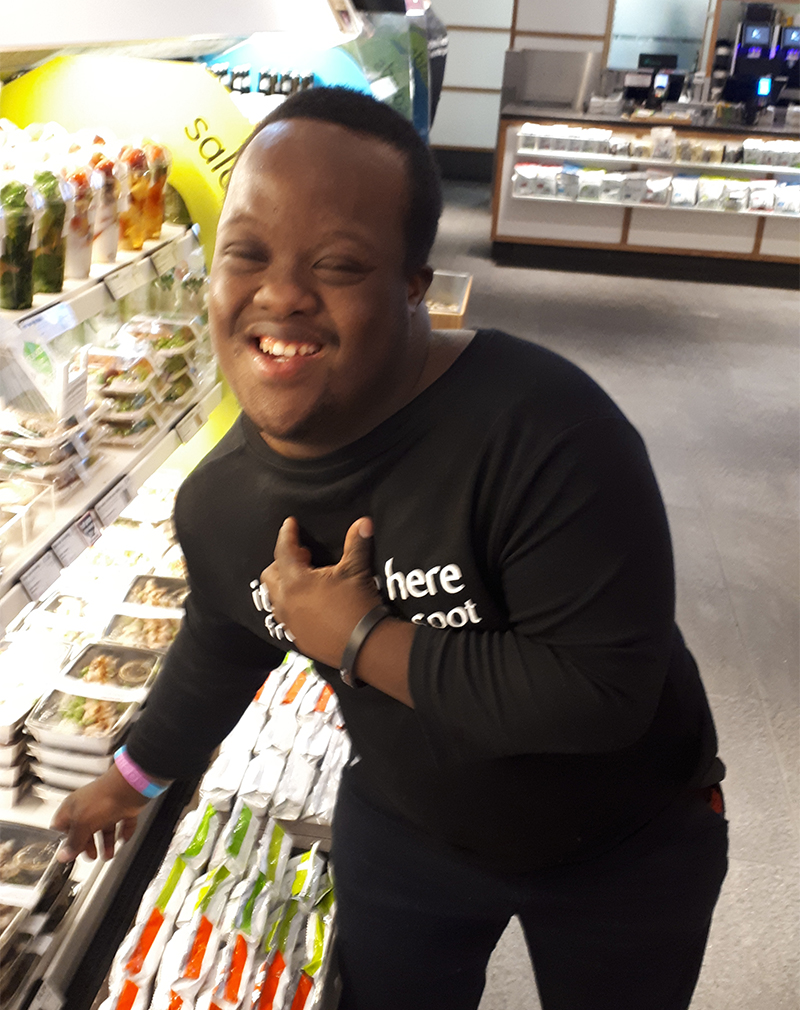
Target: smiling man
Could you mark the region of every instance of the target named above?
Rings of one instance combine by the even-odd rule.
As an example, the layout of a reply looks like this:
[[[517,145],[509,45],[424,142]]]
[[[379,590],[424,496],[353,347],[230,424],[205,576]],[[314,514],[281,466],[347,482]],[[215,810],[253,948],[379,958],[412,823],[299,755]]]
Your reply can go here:
[[[220,363],[242,406],[242,417],[179,491],[175,517],[191,580],[185,621],[140,720],[113,768],[63,803],[54,823],[69,833],[67,857],[94,849],[91,832],[102,829],[109,850],[118,821],[129,836],[141,806],[169,780],[200,773],[269,670],[291,646],[313,659],[337,692],[356,755],[343,776],[333,829],[343,1010],[475,1010],[480,1000],[488,957],[511,916],[520,915],[545,1010],[678,1010],[689,1005],[727,859],[714,728],[696,666],[675,625],[672,556],[663,505],[641,439],[614,404],[582,371],[551,352],[495,331],[432,333],[423,300],[432,275],[427,262],[442,204],[432,156],[403,118],[361,94],[323,88],[292,97],[256,130],[236,163],[220,224],[212,273],[209,317]]]

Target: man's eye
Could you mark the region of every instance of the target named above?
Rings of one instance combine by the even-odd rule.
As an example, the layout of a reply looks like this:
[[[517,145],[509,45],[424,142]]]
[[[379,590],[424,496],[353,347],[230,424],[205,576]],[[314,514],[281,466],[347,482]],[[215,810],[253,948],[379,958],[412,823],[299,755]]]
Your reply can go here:
[[[366,268],[361,264],[355,261],[330,258],[326,258],[316,263],[315,268],[319,270],[341,273],[357,274],[366,272]]]
[[[265,256],[263,252],[254,247],[237,244],[231,244],[224,247],[224,251],[225,255],[236,259],[253,260],[263,260]]]

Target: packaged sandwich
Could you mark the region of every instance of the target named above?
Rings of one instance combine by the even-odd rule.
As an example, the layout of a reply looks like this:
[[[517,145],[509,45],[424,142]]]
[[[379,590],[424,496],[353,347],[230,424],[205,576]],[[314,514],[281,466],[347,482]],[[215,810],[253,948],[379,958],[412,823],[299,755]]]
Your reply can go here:
[[[243,779],[251,762],[249,750],[239,748],[229,748],[222,751],[205,774],[200,785],[200,796],[203,801],[213,806],[217,811],[226,812],[230,810],[233,800],[243,784]]]
[[[238,880],[246,871],[255,842],[261,833],[262,823],[258,815],[243,798],[239,797],[236,801],[230,818],[220,835],[210,861],[211,870],[223,866]]]
[[[678,175],[673,178],[670,202],[672,206],[687,207],[692,207],[696,205],[698,194],[698,179],[694,176],[684,176]]]
[[[284,771],[287,761],[287,754],[271,748],[265,748],[251,759],[244,773],[239,792],[240,796],[254,812],[262,816],[268,811]]]

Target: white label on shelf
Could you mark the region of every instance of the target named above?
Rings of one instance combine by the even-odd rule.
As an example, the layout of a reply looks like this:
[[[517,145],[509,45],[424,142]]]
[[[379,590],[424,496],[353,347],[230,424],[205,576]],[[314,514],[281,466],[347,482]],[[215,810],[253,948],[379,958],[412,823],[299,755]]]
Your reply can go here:
[[[208,415],[202,403],[197,403],[175,427],[176,432],[183,443],[187,443],[202,427],[208,419]]]
[[[35,601],[41,598],[44,593],[59,577],[61,573],[61,567],[57,557],[53,550],[49,550],[20,577],[20,582],[31,600]]]
[[[64,1005],[65,999],[61,997],[47,980],[43,980],[29,1006],[29,1010],[60,1010]]]
[[[52,548],[61,564],[66,567],[72,563],[86,548],[88,544],[79,527],[78,522],[71,526],[53,542]]]
[[[172,241],[158,249],[154,250],[151,255],[151,259],[159,277],[167,273],[176,266],[178,261],[177,246],[176,242]]]
[[[125,475],[95,506],[95,511],[101,523],[105,527],[111,525],[133,498],[133,493],[129,476]]]
[[[90,545],[95,543],[100,536],[102,531],[100,519],[95,510],[90,510],[78,519],[74,525],[78,528],[81,534]]]
[[[25,340],[37,342],[45,345],[60,335],[78,326],[78,320],[72,307],[68,302],[58,302],[33,316],[23,319],[17,324]]]
[[[104,278],[104,282],[114,300],[118,300],[130,293],[139,286],[136,271],[136,264],[131,264],[109,274]]]

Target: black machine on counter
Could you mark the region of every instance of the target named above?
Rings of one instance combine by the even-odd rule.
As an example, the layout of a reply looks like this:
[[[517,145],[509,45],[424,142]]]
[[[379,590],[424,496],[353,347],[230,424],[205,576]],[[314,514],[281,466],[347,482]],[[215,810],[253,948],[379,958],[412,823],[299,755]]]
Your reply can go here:
[[[769,4],[748,4],[744,21],[739,24],[733,46],[730,75],[723,88],[722,99],[727,102],[743,103],[745,107],[745,122],[752,122],[760,109],[768,105],[780,106],[800,101],[800,27],[792,25],[781,26],[775,6]]]

